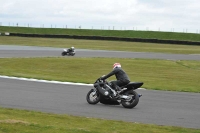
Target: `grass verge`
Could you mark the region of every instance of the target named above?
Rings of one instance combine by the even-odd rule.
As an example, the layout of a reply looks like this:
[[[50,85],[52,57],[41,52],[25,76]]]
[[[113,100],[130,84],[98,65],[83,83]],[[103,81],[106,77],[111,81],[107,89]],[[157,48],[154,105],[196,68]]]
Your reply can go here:
[[[18,37],[0,36],[0,44],[5,45],[19,45],[38,46],[42,46],[59,47],[64,48],[73,46],[76,48],[87,49],[106,50],[128,51],[135,52],[152,52],[165,53],[184,54],[200,54],[200,46],[181,45],[169,44],[161,44],[145,43],[133,42],[107,41],[87,40],[64,39],[46,38],[36,38]]]
[[[44,133],[135,133],[133,132],[142,133],[200,133],[200,129],[193,129],[177,127],[169,126],[161,126],[149,124],[132,123],[130,122],[116,121],[99,119],[80,117],[76,116],[64,115],[59,115],[47,113],[43,113],[39,112],[23,110],[1,108],[0,106],[0,133],[37,133],[35,132]]]
[[[200,92],[200,86],[199,82],[200,76],[200,61],[179,61],[161,60],[139,59],[129,59],[107,58],[79,58],[73,57],[69,58],[61,57],[50,57],[48,58],[4,58],[0,59],[0,75],[5,75],[12,76],[33,78],[51,80],[66,81],[86,83],[92,83],[99,77],[110,72],[112,70],[112,66],[114,62],[120,62],[123,68],[127,73],[132,81],[140,81],[144,82],[144,87],[148,89],[161,90],[177,91],[194,92]],[[113,80],[116,78],[113,76],[108,80]]]
[[[179,40],[198,41],[200,41],[200,34],[188,33],[167,32],[148,31],[144,31],[126,30],[97,30],[79,29],[74,29],[56,28],[39,28],[21,27],[4,26],[0,26],[0,32],[8,32],[23,33],[42,34],[61,34],[76,35],[95,36],[102,36],[121,37],[140,38],[154,38],[159,39],[178,40]]]

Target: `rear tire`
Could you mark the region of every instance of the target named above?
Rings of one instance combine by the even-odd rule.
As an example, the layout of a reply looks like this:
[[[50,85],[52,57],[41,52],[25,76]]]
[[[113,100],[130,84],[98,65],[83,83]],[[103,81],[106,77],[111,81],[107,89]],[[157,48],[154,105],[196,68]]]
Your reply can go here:
[[[74,56],[76,54],[72,52],[68,54],[71,56]]]
[[[123,107],[126,108],[130,108],[130,109],[135,107],[138,103],[139,101],[139,97],[137,92],[133,91],[128,91],[130,92],[125,93],[125,95],[130,96],[132,96],[132,99],[129,101],[124,101],[122,100],[121,102]]]
[[[100,100],[100,96],[97,91],[96,93],[94,90],[95,89],[91,89],[87,94],[86,99],[89,104],[97,104]]]

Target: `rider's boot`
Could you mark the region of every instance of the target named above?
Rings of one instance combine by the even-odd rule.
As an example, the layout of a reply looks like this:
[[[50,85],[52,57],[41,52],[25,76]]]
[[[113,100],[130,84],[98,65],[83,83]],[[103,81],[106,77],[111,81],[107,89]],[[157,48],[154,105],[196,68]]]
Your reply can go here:
[[[116,89],[113,88],[114,93],[113,91],[112,96],[114,99],[118,99],[119,97],[119,95]]]
[[[121,91],[121,88],[118,86],[116,86],[116,90],[119,91]]]
[[[113,92],[112,97],[116,99],[119,99],[120,95],[119,97],[119,92],[121,91],[120,87],[114,84],[112,84],[111,88],[112,86],[112,89],[116,92]]]
[[[119,86],[115,86],[116,95],[115,98],[117,99],[121,98],[120,97],[119,93],[121,92],[121,88]]]

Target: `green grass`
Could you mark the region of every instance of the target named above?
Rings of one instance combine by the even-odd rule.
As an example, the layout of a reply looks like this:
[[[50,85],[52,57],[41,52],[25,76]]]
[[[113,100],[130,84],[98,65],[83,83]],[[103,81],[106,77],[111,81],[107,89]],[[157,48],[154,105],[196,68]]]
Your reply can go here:
[[[57,115],[48,113],[44,113],[31,111],[12,109],[10,109],[0,108],[0,133],[55,133],[200,133],[200,129],[194,129],[184,128],[169,126],[162,126],[150,124],[145,124],[128,122],[97,119],[88,118],[75,116],[65,115]]]
[[[0,36],[0,44],[12,45],[16,44],[18,45],[37,46],[42,46],[59,47],[64,48],[73,46],[78,49],[78,48],[87,49],[94,49],[99,50],[97,49],[106,50],[112,50],[123,51],[142,52],[151,52],[166,53],[185,54],[200,54],[200,46],[181,45],[169,44],[159,44],[147,43],[129,42],[109,41],[104,41],[88,40],[84,40],[66,39],[62,39],[42,38],[34,38],[20,37],[16,37]]]
[[[147,31],[143,31],[125,30],[95,30],[77,29],[51,28],[39,28],[21,27],[14,27],[4,26],[0,26],[0,33],[8,32],[21,33],[25,33],[44,34],[62,34],[75,35],[94,36],[104,36],[121,37],[140,38],[154,38],[159,39],[178,40],[199,41],[200,41],[200,34],[188,33],[183,33],[169,32],[165,32]]]
[[[114,62],[120,62],[132,81],[144,81],[144,87],[148,89],[161,90],[177,91],[194,92],[200,92],[200,83],[199,85],[200,77],[200,61],[179,61],[161,60],[139,59],[134,59],[102,58],[78,58],[74,57],[70,58],[57,57],[53,58],[4,58],[0,59],[0,75],[5,75],[12,76],[33,78],[51,80],[66,81],[86,83],[92,83],[99,77],[110,72],[112,70],[112,66]],[[113,77],[108,80],[112,80],[116,78],[113,75]]]

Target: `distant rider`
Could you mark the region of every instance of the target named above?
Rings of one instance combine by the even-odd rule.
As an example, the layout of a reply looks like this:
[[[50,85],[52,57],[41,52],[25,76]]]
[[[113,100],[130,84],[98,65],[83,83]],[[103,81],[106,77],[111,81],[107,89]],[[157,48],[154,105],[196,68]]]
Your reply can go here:
[[[112,87],[114,89],[117,91],[118,91],[122,90],[119,88],[122,86],[128,85],[126,84],[130,83],[130,80],[128,76],[125,71],[121,68],[121,64],[119,63],[114,63],[113,68],[113,70],[108,74],[100,78],[100,79],[104,80],[114,75],[115,75],[117,80],[115,81],[111,81]]]
[[[72,45],[72,47],[68,49],[69,54],[70,53],[75,51],[75,49]]]

